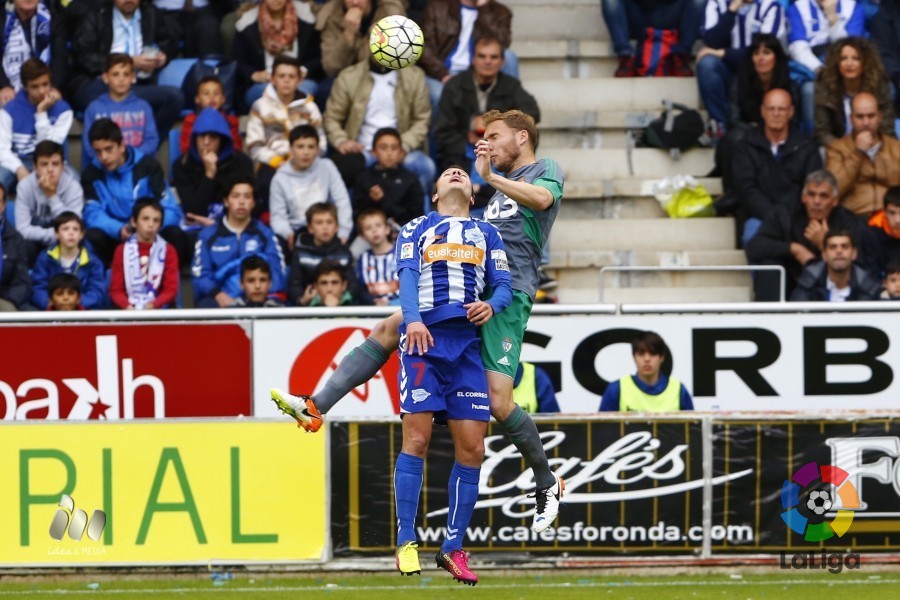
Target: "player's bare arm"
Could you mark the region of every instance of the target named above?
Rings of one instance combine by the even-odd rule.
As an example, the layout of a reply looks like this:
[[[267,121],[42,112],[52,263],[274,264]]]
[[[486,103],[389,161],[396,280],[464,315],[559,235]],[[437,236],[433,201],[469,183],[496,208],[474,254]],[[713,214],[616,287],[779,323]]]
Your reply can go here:
[[[491,146],[489,140],[481,140],[476,143],[475,149],[476,159],[476,168],[479,174],[488,184],[518,203],[534,210],[543,211],[553,206],[554,200],[552,193],[546,188],[522,181],[514,181],[495,173],[491,170],[490,155]]]

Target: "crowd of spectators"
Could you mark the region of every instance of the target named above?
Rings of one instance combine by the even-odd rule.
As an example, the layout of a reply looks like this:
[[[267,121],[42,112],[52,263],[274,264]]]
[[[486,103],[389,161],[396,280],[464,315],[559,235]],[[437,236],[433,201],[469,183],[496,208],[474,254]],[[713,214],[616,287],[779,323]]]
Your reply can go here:
[[[510,49],[512,12],[493,0],[266,0],[241,4],[228,0],[17,0],[7,5],[0,43],[0,184],[3,261],[0,265],[0,310],[155,309],[187,305],[199,307],[372,304],[397,303],[394,239],[402,225],[427,211],[437,166],[464,163],[474,174],[474,142],[480,138],[478,116],[489,109],[521,109],[539,119],[538,105],[517,80],[517,59]],[[404,14],[409,7],[430,39],[419,67],[390,72],[371,59],[367,38],[372,25],[385,15]],[[175,57],[213,60],[223,71],[188,73],[183,89],[166,85],[160,74]],[[76,120],[81,122],[81,171],[68,162],[70,133]],[[165,165],[156,158],[174,128],[178,135]],[[190,282],[193,298],[183,298],[181,283]],[[479,185],[480,198],[490,197],[490,186]]]

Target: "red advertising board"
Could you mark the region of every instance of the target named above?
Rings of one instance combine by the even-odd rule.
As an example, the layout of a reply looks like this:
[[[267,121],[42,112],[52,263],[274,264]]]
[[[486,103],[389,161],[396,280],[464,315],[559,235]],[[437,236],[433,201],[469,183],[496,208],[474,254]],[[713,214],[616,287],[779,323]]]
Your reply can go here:
[[[0,328],[0,419],[69,419],[73,420],[232,416],[251,415],[251,345],[249,335],[239,323],[217,324],[153,324],[98,325],[56,324],[50,326],[10,326]]]

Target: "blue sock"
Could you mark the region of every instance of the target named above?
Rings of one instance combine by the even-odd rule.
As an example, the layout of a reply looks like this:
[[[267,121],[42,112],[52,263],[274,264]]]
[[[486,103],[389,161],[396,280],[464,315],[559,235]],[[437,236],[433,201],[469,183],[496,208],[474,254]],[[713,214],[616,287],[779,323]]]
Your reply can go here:
[[[398,528],[397,546],[399,546],[407,542],[416,541],[415,522],[423,479],[424,459],[400,452],[395,464],[394,479],[394,487]]]
[[[478,486],[480,474],[480,467],[468,467],[455,462],[451,472],[448,486],[449,496],[449,506],[447,530],[447,534],[441,548],[442,552],[448,553],[454,550],[462,549],[462,545],[478,496]]]

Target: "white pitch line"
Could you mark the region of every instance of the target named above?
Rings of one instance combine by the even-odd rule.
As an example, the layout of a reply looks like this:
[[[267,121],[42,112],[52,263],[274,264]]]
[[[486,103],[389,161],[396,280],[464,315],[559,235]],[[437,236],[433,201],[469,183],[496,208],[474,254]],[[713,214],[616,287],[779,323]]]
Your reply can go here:
[[[329,587],[282,586],[274,587],[230,587],[226,584],[215,588],[103,589],[67,590],[69,589],[45,590],[0,591],[0,596],[6,595],[75,594],[99,594],[103,593],[138,594],[220,593],[224,592],[241,593],[322,592],[329,593],[344,591],[350,592],[363,591],[444,591],[449,588],[442,586],[415,585],[403,586],[343,586],[333,585]],[[704,586],[739,586],[756,585],[775,586],[815,584],[819,586],[826,585],[871,585],[900,584],[900,579],[861,579],[842,580],[837,578],[831,581],[813,580],[804,581],[792,580],[740,580],[712,581],[706,580],[659,582],[614,582],[552,583],[530,582],[526,584],[479,584],[476,589],[520,589],[524,587],[533,588],[633,588]]]

